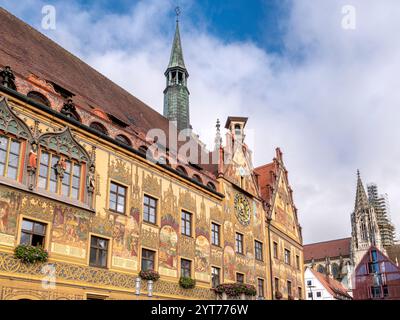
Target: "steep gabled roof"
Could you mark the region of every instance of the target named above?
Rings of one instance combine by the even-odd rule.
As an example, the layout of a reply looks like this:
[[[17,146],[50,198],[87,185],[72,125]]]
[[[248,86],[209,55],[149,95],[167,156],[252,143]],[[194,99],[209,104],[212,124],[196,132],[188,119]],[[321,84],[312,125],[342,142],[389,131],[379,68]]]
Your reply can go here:
[[[352,298],[347,292],[346,288],[339,282],[331,277],[318,272],[318,271],[314,270],[310,267],[309,269],[315,277],[324,287],[332,296],[337,298],[339,296],[346,297],[344,298],[352,299]]]
[[[159,128],[168,134],[168,120],[150,107],[120,87],[75,56],[70,53],[42,34],[0,7],[0,65],[9,65],[15,73],[27,78],[31,73],[46,81],[56,83],[74,94],[74,101],[79,107],[89,110],[93,107],[98,108],[128,124],[136,131],[146,133],[151,128]]]
[[[338,257],[342,254],[342,257],[346,257],[350,256],[351,238],[347,238],[339,239],[327,241],[317,243],[309,244],[303,246],[304,260],[308,262],[312,260],[312,259],[319,260],[325,259],[327,257]]]

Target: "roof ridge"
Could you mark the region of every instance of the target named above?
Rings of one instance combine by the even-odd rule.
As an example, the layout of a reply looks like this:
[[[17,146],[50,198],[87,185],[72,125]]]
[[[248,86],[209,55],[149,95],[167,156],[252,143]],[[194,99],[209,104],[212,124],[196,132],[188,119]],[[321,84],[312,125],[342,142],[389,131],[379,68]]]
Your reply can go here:
[[[88,68],[89,68],[99,76],[108,82],[107,85],[109,86],[111,85],[122,93],[129,96],[134,99],[145,107],[156,113],[167,121],[169,120],[156,110],[113,81],[81,59],[81,58],[64,48],[59,44],[55,41],[36,29],[32,26],[5,9],[0,6],[0,10],[4,12],[9,18],[22,25],[30,29],[30,31],[41,37],[40,38],[39,41],[44,41],[49,42],[64,53],[74,60],[75,63],[83,65]],[[79,88],[73,87],[69,84],[62,83],[65,87],[69,87],[71,91],[75,91],[77,93],[82,97],[89,100],[94,103],[104,111],[107,110],[97,102],[79,90]],[[52,78],[52,77],[48,72],[44,71],[40,67],[36,65],[35,69],[40,72],[47,77]],[[62,80],[58,79],[52,79],[56,82],[63,82]],[[7,54],[10,55],[10,51],[3,51]]]
[[[344,237],[346,238],[341,238],[337,239],[329,240],[318,242],[311,243],[307,244],[304,244],[303,247],[306,246],[308,246],[324,243],[337,241],[344,240],[351,240],[351,237]]]

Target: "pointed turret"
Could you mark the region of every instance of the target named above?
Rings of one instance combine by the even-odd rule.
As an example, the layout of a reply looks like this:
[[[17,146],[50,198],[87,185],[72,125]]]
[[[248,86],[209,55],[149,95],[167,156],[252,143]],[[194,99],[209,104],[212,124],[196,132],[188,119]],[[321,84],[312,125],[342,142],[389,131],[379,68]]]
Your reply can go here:
[[[216,124],[216,128],[215,145],[215,150],[219,150],[222,144],[222,139],[220,129],[220,121],[218,118]]]
[[[179,26],[179,21],[177,18],[176,22],[175,37],[174,35],[173,45],[171,51],[170,59],[167,70],[168,73],[168,69],[173,68],[179,67],[180,68],[187,72],[184,61],[182,48],[180,35]]]
[[[361,179],[360,172],[361,171],[357,170],[357,186],[356,193],[355,206],[355,210],[363,208],[367,208],[369,207],[369,203],[368,198]]]
[[[189,91],[187,87],[187,80],[189,74],[185,66],[181,42],[178,17],[180,13],[179,7],[176,11],[177,15],[176,26],[169,64],[165,72],[166,80],[166,88],[164,91],[164,116],[175,123],[179,132],[186,129],[191,129],[189,113]]]

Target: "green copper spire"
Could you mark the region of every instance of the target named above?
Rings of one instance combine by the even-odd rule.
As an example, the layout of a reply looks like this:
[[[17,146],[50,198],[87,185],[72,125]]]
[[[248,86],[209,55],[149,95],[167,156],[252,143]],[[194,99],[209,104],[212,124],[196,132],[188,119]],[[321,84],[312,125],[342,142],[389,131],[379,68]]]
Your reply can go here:
[[[179,28],[179,21],[177,18],[176,27],[170,59],[165,75],[166,79],[166,88],[164,91],[164,116],[170,120],[175,122],[179,132],[185,129],[190,129],[189,106],[189,91],[187,87],[187,79],[189,76],[185,66],[182,49]],[[177,17],[179,16],[180,12],[177,7]]]
[[[182,48],[180,36],[179,25],[179,20],[177,20],[176,23],[176,27],[174,39],[169,62],[168,69],[171,68],[179,67],[183,69],[186,69],[184,61]]]

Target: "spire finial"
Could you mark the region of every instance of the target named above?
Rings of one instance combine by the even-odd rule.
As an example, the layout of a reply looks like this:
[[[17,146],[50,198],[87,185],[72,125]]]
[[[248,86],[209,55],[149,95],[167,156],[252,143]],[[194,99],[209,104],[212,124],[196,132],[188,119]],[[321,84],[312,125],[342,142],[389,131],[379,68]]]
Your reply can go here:
[[[181,10],[179,6],[178,5],[175,9],[176,17],[176,22],[179,22],[179,17],[181,13]]]
[[[216,123],[216,127],[217,131],[216,129],[215,144],[215,150],[217,150],[221,147],[222,143],[222,138],[220,132],[220,121],[221,120],[217,119]]]

